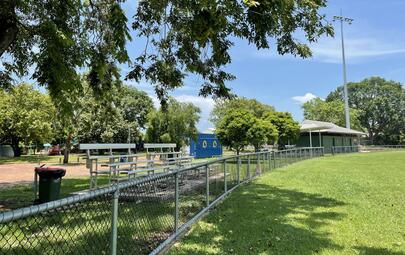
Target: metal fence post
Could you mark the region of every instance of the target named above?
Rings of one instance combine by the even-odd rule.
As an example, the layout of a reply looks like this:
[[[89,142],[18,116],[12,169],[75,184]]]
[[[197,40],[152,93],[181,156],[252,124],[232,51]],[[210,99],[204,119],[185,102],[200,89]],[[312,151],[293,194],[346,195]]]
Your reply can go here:
[[[227,182],[226,167],[226,161],[225,159],[223,163],[224,177],[224,190],[226,194],[227,191]]]
[[[34,171],[34,186],[33,184],[34,188],[33,186],[34,190],[34,202],[37,198],[38,190],[38,177],[37,172]]]
[[[249,180],[250,178],[250,155],[248,155],[248,159],[247,172],[247,176]]]
[[[117,188],[113,194],[112,216],[111,233],[110,250],[110,254],[112,255],[116,255],[117,253],[117,233],[118,211],[119,191],[118,185]]]
[[[271,159],[272,157],[271,158],[272,154],[271,152],[268,152],[267,155],[268,155],[269,165],[269,171],[273,170],[272,169],[272,161]]]
[[[205,166],[206,170],[206,206],[208,207],[210,202],[209,201],[209,169],[208,165]]]
[[[240,157],[238,154],[237,159],[237,182],[239,186],[240,183]]]
[[[178,229],[179,215],[179,177],[178,170],[175,174],[175,223],[174,221],[175,233],[177,234]]]
[[[292,148],[289,153],[290,153],[290,164],[294,163],[294,154],[293,156],[294,151]]]
[[[282,149],[280,156],[281,158],[280,162],[282,167],[284,167],[286,164],[286,156],[285,158],[286,154],[285,156],[286,152],[283,150]]]

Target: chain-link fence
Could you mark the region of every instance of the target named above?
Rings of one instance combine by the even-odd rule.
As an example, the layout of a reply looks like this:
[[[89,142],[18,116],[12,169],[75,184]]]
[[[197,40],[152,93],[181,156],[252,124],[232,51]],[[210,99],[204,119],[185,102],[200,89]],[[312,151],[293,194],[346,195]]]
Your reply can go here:
[[[340,154],[345,153],[366,152],[390,151],[392,151],[405,150],[405,145],[382,145],[366,146],[362,146],[356,145],[358,146],[333,146],[331,152],[332,150],[332,155]]]
[[[360,146],[333,146],[331,152],[332,150],[332,155],[346,153],[352,153],[359,152],[360,150]]]
[[[367,146],[361,146],[361,151],[379,151],[400,150],[405,150],[405,145],[369,145]]]
[[[0,254],[151,254],[156,254],[162,250],[208,210],[235,188],[257,176],[276,167],[280,167],[309,158],[323,156],[323,148],[299,148],[274,152],[262,152],[247,154],[214,160],[177,170],[135,180],[128,180],[109,187],[101,188],[80,195],[12,211],[0,213]]]

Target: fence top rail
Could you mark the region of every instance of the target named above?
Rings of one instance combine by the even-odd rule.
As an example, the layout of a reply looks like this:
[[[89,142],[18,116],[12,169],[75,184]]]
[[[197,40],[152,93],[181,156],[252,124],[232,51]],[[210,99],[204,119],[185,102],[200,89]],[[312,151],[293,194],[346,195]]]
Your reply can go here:
[[[367,147],[365,148],[370,147],[374,148],[383,147],[405,147],[405,145],[366,145],[362,147]]]
[[[3,212],[5,213],[0,213],[0,223],[3,223],[22,218],[43,212],[47,211],[67,205],[72,204],[91,199],[95,197],[103,195],[115,191],[118,187],[112,186],[99,189],[95,190],[91,190],[85,193],[53,201],[37,205],[33,205],[28,207],[16,209],[11,211]]]
[[[250,153],[239,155],[234,155],[216,159],[196,164],[186,167],[178,169],[173,169],[173,172],[160,173],[140,179],[134,179],[112,185],[113,186],[104,187],[94,190],[90,190],[85,193],[37,205],[33,205],[28,207],[22,208],[0,213],[0,223],[5,223],[14,220],[37,214],[64,206],[88,200],[100,196],[118,191],[130,187],[152,181],[158,180],[163,178],[199,168],[237,158],[255,155],[267,154],[272,153],[269,151],[262,152]],[[307,147],[307,149],[319,149],[324,147]],[[288,149],[291,150],[299,150],[298,148],[296,149]]]
[[[134,149],[136,148],[136,144],[124,144],[106,143],[102,143],[100,144],[80,144],[79,147],[80,150],[92,150],[103,149],[107,150],[108,149]]]
[[[360,147],[360,145],[351,145],[353,146],[348,145],[346,146],[332,146],[332,148],[337,148],[350,147],[350,148],[355,147]]]

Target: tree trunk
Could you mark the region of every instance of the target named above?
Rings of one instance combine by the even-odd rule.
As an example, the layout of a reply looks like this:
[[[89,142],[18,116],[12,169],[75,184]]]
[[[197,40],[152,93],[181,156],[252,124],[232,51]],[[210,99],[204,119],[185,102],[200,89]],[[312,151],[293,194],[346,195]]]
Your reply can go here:
[[[25,138],[24,143],[24,154],[27,155],[29,154],[29,145],[28,140],[29,139]]]
[[[372,131],[370,129],[368,133],[369,133],[369,140],[371,145],[374,145],[374,136]]]
[[[13,0],[2,0],[0,4],[0,56],[2,56],[5,51],[7,51],[16,39],[17,35],[19,31],[17,24],[17,17],[15,11],[15,6],[17,1]]]
[[[64,153],[64,157],[63,162],[64,164],[68,164],[69,158],[70,149],[71,145],[71,134],[68,134],[67,138],[66,139]]]
[[[14,155],[14,157],[20,157],[21,155],[21,148],[19,146],[19,139],[17,138],[12,138],[12,143],[11,145],[13,149]]]

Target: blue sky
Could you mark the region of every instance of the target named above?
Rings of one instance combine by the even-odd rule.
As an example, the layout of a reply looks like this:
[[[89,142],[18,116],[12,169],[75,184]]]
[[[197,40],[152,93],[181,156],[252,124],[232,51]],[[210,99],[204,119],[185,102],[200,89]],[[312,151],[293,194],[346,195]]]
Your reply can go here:
[[[336,22],[335,27],[335,38],[321,38],[317,43],[310,46],[313,51],[313,57],[309,59],[295,58],[287,55],[281,56],[276,54],[274,48],[259,51],[254,47],[241,40],[235,39],[235,45],[231,51],[233,61],[226,69],[236,76],[236,80],[228,83],[228,87],[239,96],[256,99],[262,102],[273,106],[279,111],[286,111],[291,112],[296,120],[303,121],[301,106],[302,102],[317,97],[325,98],[329,92],[342,84],[342,63],[340,40],[340,30]],[[327,7],[321,10],[330,21],[334,15],[338,15],[343,9],[343,15],[354,19],[353,25],[345,26],[345,37],[348,81],[358,81],[371,76],[380,76],[387,79],[391,79],[405,84],[405,14],[405,0],[329,0]],[[203,98],[198,96],[199,87],[201,80],[194,78],[188,78],[184,87],[178,89],[170,94],[180,101],[193,103],[202,110],[201,119],[198,125],[198,130],[203,131],[213,126],[208,120],[210,112],[215,104],[211,98]],[[135,58],[144,48],[145,44],[144,40],[138,38],[133,34],[133,41],[128,43],[129,57]],[[156,105],[159,105],[153,91],[153,87],[145,82],[137,83],[130,81],[127,83],[147,92],[153,98]],[[136,0],[124,2],[124,8],[130,18],[134,14],[137,4]],[[130,69],[125,66],[121,66],[124,77]]]
[[[318,43],[310,46],[314,54],[313,58],[304,60],[290,56],[278,56],[273,49],[257,51],[254,47],[241,40],[235,40],[235,46],[232,50],[233,62],[226,68],[238,78],[228,84],[237,95],[256,99],[264,103],[275,106],[278,111],[290,111],[297,121],[303,121],[301,103],[316,96],[323,98],[338,86],[342,84],[342,74],[340,36],[340,28],[335,23],[336,33],[335,38],[321,38]],[[405,0],[388,0],[384,1],[370,0],[330,0],[327,8],[322,10],[330,20],[342,10],[344,15],[354,19],[353,25],[345,26],[345,35],[348,76],[348,81],[358,81],[371,76],[381,76],[387,79],[392,79],[405,84],[405,30],[403,26],[405,22]],[[212,98],[198,98],[198,89],[201,81],[197,79],[188,79],[185,87],[175,91],[172,95],[181,101],[192,102],[202,109],[202,118],[198,126],[201,132],[213,125],[208,120],[209,113],[213,106]],[[135,84],[135,86],[152,94],[152,89],[147,83]],[[137,50],[135,45],[139,45],[134,41],[129,53],[134,54]],[[129,12],[134,6],[127,7]]]
[[[286,55],[281,57],[272,49],[259,51],[254,47],[241,40],[235,40],[235,45],[231,52],[233,62],[227,67],[228,71],[236,75],[237,79],[227,84],[235,94],[249,98],[254,98],[264,103],[275,106],[277,110],[291,112],[296,120],[303,121],[301,106],[302,102],[317,97],[325,98],[329,92],[342,84],[342,73],[340,35],[340,30],[336,22],[335,26],[336,38],[321,38],[319,42],[310,46],[313,51],[313,58],[307,59],[296,58]],[[334,14],[338,15],[343,9],[343,15],[354,19],[353,25],[345,26],[345,34],[348,81],[358,81],[371,76],[378,76],[398,81],[405,85],[405,14],[405,0],[387,0],[383,1],[373,0],[329,0],[328,7],[321,10],[331,21]],[[178,89],[171,94],[180,101],[193,103],[202,110],[201,119],[198,125],[199,130],[203,131],[213,126],[208,120],[210,112],[215,104],[211,98],[203,98],[198,96],[199,87],[201,80],[194,78],[188,78],[184,87]],[[136,57],[144,47],[144,41],[133,35],[133,41],[128,44],[129,53],[132,58]],[[147,92],[154,100],[158,104],[153,92],[153,87],[145,82],[137,83],[131,81],[127,83]],[[124,8],[129,16],[133,16],[136,6],[136,1],[126,1]],[[123,77],[129,71],[128,67],[122,66]]]

